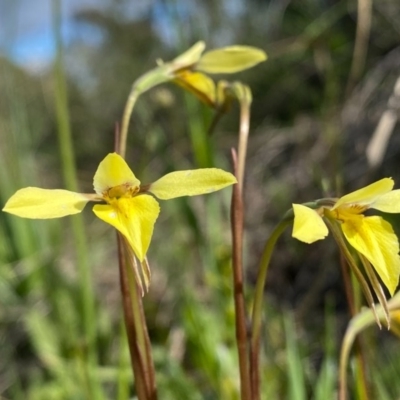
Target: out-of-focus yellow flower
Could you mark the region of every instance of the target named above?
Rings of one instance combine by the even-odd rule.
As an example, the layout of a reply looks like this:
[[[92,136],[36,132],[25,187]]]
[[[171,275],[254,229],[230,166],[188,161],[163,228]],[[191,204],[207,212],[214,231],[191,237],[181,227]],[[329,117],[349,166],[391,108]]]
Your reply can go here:
[[[367,259],[371,263],[391,294],[393,294],[398,284],[400,272],[399,241],[393,230],[392,226],[380,216],[366,216],[362,213],[371,208],[388,213],[400,213],[400,190],[392,190],[395,182],[390,178],[384,178],[370,185],[342,197],[336,201],[332,201],[332,206],[325,205],[315,210],[300,204],[293,204],[294,216],[293,237],[307,243],[311,243],[324,238],[328,235],[328,229],[321,217],[326,216],[339,222],[343,233],[350,245]]]
[[[166,175],[149,185],[142,186],[123,158],[115,153],[107,155],[99,165],[94,177],[94,186],[95,194],[84,194],[63,190],[52,190],[30,187],[18,190],[8,201],[2,211],[26,218],[39,219],[56,218],[74,214],[81,212],[88,201],[102,202],[106,203],[94,205],[93,210],[96,216],[114,227],[123,235],[138,259],[142,263],[147,252],[151,239],[154,225],[159,213],[159,204],[152,195],[163,200],[184,196],[190,196],[204,194],[219,190],[236,182],[236,178],[231,174],[219,169],[211,168],[173,172]]]
[[[205,42],[199,41],[184,53],[173,60],[164,64],[160,61],[160,66],[165,66],[173,81],[196,95],[200,100],[212,107],[217,107],[225,101],[220,98],[221,93],[219,93],[213,80],[206,74],[230,74],[242,71],[252,67],[267,59],[265,52],[255,47],[236,45],[213,50],[203,53],[205,49]]]
[[[397,310],[391,311],[390,312],[390,329],[391,333],[395,334],[396,336],[400,338],[400,311],[398,308]]]

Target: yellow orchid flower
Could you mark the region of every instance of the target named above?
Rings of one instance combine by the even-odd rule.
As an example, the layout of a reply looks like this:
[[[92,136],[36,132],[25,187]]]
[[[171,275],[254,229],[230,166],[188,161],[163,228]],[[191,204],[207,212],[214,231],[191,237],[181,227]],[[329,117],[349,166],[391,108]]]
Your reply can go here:
[[[222,93],[219,93],[213,80],[206,74],[230,74],[242,71],[252,67],[263,61],[265,61],[267,57],[264,51],[254,47],[237,45],[225,47],[209,51],[203,54],[205,47],[205,42],[199,41],[184,53],[173,60],[165,64],[160,64],[168,67],[168,73],[173,77],[173,81],[196,95],[200,100],[212,107],[217,107],[224,102],[224,98],[219,98]]]
[[[398,284],[400,272],[399,241],[391,225],[380,216],[366,216],[362,213],[371,208],[388,213],[400,213],[400,190],[392,190],[395,182],[390,178],[385,178],[331,202],[332,205],[324,205],[315,210],[300,204],[293,204],[294,216],[294,223],[292,236],[306,243],[311,243],[324,238],[328,235],[328,229],[322,218],[325,214],[339,222],[343,233],[350,245],[370,262],[392,295]]]
[[[93,183],[95,194],[83,194],[58,189],[52,190],[30,187],[18,190],[8,201],[4,207],[3,211],[25,218],[39,219],[56,218],[74,214],[81,212],[88,201],[102,202],[106,204],[94,204],[93,211],[96,216],[114,227],[123,235],[140,262],[144,261],[151,239],[154,225],[159,213],[159,204],[152,195],[163,200],[184,196],[190,196],[204,194],[219,190],[236,182],[236,178],[231,174],[220,169],[212,168],[173,172],[166,175],[149,185],[142,186],[123,158],[115,152],[107,155],[99,165],[94,177]]]

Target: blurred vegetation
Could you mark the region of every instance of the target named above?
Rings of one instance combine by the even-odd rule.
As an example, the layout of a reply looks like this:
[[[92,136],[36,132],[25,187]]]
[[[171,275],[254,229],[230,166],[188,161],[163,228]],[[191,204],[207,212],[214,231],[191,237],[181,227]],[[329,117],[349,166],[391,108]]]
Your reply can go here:
[[[81,10],[70,23],[83,32],[96,31],[102,41],[96,46],[77,35],[64,48],[64,69],[66,73],[69,114],[81,192],[92,192],[92,176],[100,160],[113,149],[115,124],[119,121],[133,80],[154,66],[157,58],[169,60],[201,38],[211,48],[236,43],[260,47],[268,53],[269,61],[236,77],[250,86],[254,96],[246,180],[246,271],[251,294],[257,263],[270,230],[292,203],[348,192],[381,177],[391,176],[399,183],[400,131],[396,125],[388,141],[384,158],[374,167],[369,166],[365,151],[384,111],[391,108],[399,113],[399,101],[389,103],[400,68],[400,3],[395,0],[374,2],[365,62],[361,59],[357,76],[350,77],[357,25],[357,1],[324,0],[275,1],[259,0],[230,2],[226,0],[196,2],[149,0],[147,11],[138,17],[129,1],[108,2],[105,8]],[[28,221],[0,213],[0,396],[11,399],[129,399],[133,393],[124,328],[122,324],[114,232],[93,217],[88,207],[83,215],[95,292],[96,362],[88,364],[74,242],[71,238],[71,218],[52,221]],[[184,199],[163,203],[149,255],[153,276],[150,291],[144,301],[154,351],[160,399],[238,399],[238,379],[230,266],[229,191],[202,198]],[[289,232],[278,244],[267,280],[263,358],[263,395],[265,399],[335,399],[337,387],[338,346],[349,317],[342,286],[338,254],[331,240],[309,246],[291,240]],[[57,135],[56,86],[52,65],[35,73],[5,57],[0,58],[0,201],[2,205],[14,191],[24,186],[63,187]],[[197,166],[190,136],[191,130],[207,130],[213,115],[172,85],[164,85],[140,97],[131,122],[127,159],[141,181],[147,183],[169,171]],[[392,399],[400,396],[400,352],[392,334],[372,328],[364,335],[368,355],[367,370],[373,398]],[[236,143],[238,124],[237,108],[222,118],[211,138],[214,165],[230,169],[229,151]],[[399,221],[394,218],[390,221],[399,229]],[[354,384],[352,398],[359,398]]]

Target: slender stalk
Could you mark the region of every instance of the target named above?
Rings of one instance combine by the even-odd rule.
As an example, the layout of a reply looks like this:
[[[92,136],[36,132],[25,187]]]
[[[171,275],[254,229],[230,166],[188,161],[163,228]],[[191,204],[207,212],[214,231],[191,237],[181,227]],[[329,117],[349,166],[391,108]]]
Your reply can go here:
[[[345,258],[341,252],[340,258],[343,280],[344,278],[346,295],[351,317],[357,316],[357,308],[351,287],[351,281],[349,271],[347,267]],[[366,366],[367,364],[365,356],[364,347],[359,337],[357,340],[355,344],[356,348],[356,361],[359,368],[358,368],[361,379],[362,385],[358,388],[365,394],[366,392],[368,383],[367,378]],[[365,395],[364,396],[360,396],[361,398],[365,398]]]
[[[356,337],[362,331],[376,322],[376,318],[383,322],[386,322],[386,312],[382,306],[377,306],[375,315],[370,308],[361,312],[350,321],[343,340],[340,357],[339,372],[339,400],[347,400],[347,366],[351,348]],[[400,309],[400,293],[397,293],[392,299],[388,301],[388,307],[389,311]]]
[[[135,382],[139,400],[157,400],[157,396],[154,365],[151,350],[151,344],[147,329],[147,325],[143,310],[142,298],[139,292],[133,271],[135,267],[129,263],[136,263],[134,256],[127,260],[124,248],[128,244],[118,232],[118,241],[121,279],[121,291],[124,308],[125,321]],[[157,70],[153,70],[137,80],[133,85],[129,96],[126,103],[122,119],[121,133],[117,129],[115,137],[116,141],[115,146],[120,155],[125,159],[130,118],[135,104],[140,94],[147,90],[154,85],[160,83]],[[121,267],[121,260],[124,261]]]
[[[130,344],[128,344],[126,330],[124,321],[122,319],[119,325],[119,343],[118,366],[116,382],[116,400],[125,400],[129,399],[131,379],[129,375],[125,373],[127,365],[126,356],[125,358],[126,350],[126,346]],[[128,363],[131,364],[129,360]]]
[[[139,96],[148,90],[160,84],[173,79],[167,66],[161,66],[149,71],[137,79],[133,84],[124,109],[122,120],[121,132],[119,146],[119,154],[125,159],[129,124],[133,109]]]
[[[359,254],[360,259],[364,267],[364,269],[370,281],[372,287],[381,305],[386,312],[387,318],[387,324],[389,330],[390,328],[390,319],[389,312],[387,308],[387,300],[384,292],[382,287],[370,262],[361,254]]]
[[[233,148],[232,155],[234,172],[238,182],[234,187],[232,192],[231,213],[232,249],[233,284],[234,290],[233,290],[235,310],[236,339],[238,352],[241,388],[241,400],[252,400],[252,391],[250,377],[249,354],[249,349],[248,336],[246,326],[246,313],[244,296],[243,261],[243,240],[244,208],[243,192],[244,182],[244,177],[250,121],[251,92],[248,87],[238,82],[231,87],[233,93],[239,101],[240,107],[240,122],[238,148],[238,156]]]
[[[144,361],[138,346],[137,341],[134,313],[132,305],[132,299],[130,291],[130,286],[128,272],[127,273],[128,265],[124,249],[124,240],[121,234],[117,232],[118,254],[119,264],[120,282],[125,324],[128,340],[131,362],[137,395],[139,400],[145,400],[149,399],[146,385],[146,381],[144,373]]]
[[[243,194],[243,190],[245,171],[248,139],[250,124],[250,108],[252,100],[251,90],[245,85],[238,82],[234,87],[234,92],[239,100],[240,104],[240,127],[238,149],[237,177],[238,181],[238,185],[242,196]]]
[[[133,85],[125,106],[124,112],[123,113],[121,129],[119,144],[119,153],[121,157],[125,158],[128,132],[131,115],[135,104],[140,93],[136,89],[135,85]]]
[[[255,291],[254,302],[252,316],[252,322],[250,354],[250,376],[252,388],[252,400],[260,400],[260,373],[259,369],[260,337],[262,314],[262,310],[264,290],[266,279],[268,269],[273,250],[278,239],[291,222],[291,219],[283,219],[274,229],[266,243],[261,257]]]
[[[233,284],[233,288],[235,312],[236,339],[238,351],[241,391],[241,400],[252,400],[248,352],[248,338],[246,326],[246,314],[244,298],[243,277],[243,224],[244,214],[242,193],[239,184],[233,187],[231,209],[232,250]],[[237,175],[237,165],[236,152],[232,149],[232,155],[235,174]]]
[[[139,291],[134,274],[133,268],[128,268],[127,273],[129,282],[134,322],[138,349],[142,360],[143,373],[145,381],[149,400],[157,400],[157,394],[155,382],[155,373],[151,350],[151,345],[144,313],[143,308],[142,297]],[[127,245],[125,240],[125,246]]]
[[[66,189],[77,192],[78,190],[77,178],[69,115],[65,74],[63,66],[61,28],[61,22],[60,18],[61,14],[60,0],[52,0],[53,29],[56,43],[56,56],[54,69],[55,85],[55,100],[60,157],[62,165],[63,177]],[[78,215],[71,218],[72,228],[72,233],[76,247],[77,266],[79,275],[80,291],[83,314],[83,322],[89,357],[94,366],[96,358],[95,345],[96,328],[95,319],[95,307],[91,273],[87,248],[85,230],[82,216]]]
[[[346,367],[352,345],[357,334],[357,330],[351,329],[351,322],[346,332],[345,336],[343,340],[340,358],[339,377],[339,400],[346,400],[347,396],[346,392],[347,388],[347,371]]]
[[[345,288],[345,292],[347,301],[347,305],[348,305],[351,317],[354,317],[356,314],[356,310],[354,297],[352,289],[351,281],[348,267],[345,256],[344,256],[342,252],[340,252],[340,260],[341,270]]]

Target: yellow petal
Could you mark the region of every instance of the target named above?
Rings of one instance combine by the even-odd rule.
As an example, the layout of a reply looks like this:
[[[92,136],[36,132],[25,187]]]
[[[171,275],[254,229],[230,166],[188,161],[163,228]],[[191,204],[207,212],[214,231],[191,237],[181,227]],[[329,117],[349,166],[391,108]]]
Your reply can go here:
[[[95,174],[93,183],[95,192],[99,195],[103,195],[104,192],[113,187],[116,187],[122,185],[127,185],[133,187],[137,187],[140,185],[140,181],[135,176],[123,158],[116,153],[110,153],[101,161]]]
[[[216,89],[215,84],[213,80],[207,76],[199,72],[183,71],[176,75],[174,82],[196,95],[199,99],[208,105],[212,107],[215,105],[216,99]]]
[[[312,243],[318,240],[324,239],[328,234],[328,229],[320,215],[314,210],[310,208],[300,204],[293,204],[294,216],[294,222],[292,236],[297,239],[306,243]]]
[[[393,190],[379,197],[370,207],[379,210],[383,212],[392,213],[400,213],[400,190],[396,189],[398,190]]]
[[[132,198],[123,198],[113,201],[111,205],[94,205],[93,210],[97,217],[114,227],[124,235],[139,261],[143,262],[145,256],[149,246],[153,232],[154,225],[159,213],[159,204],[152,196],[146,195],[140,195]]]
[[[333,210],[345,204],[355,204],[364,205],[368,206],[375,202],[381,196],[391,191],[394,185],[394,181],[390,178],[385,178],[378,181],[363,188],[346,195],[340,198],[337,202],[332,209]]]
[[[10,198],[3,209],[3,211],[25,218],[38,219],[42,219],[57,218],[78,213],[82,211],[86,204],[91,198],[86,195],[59,189],[51,190],[44,189],[33,187],[28,187],[19,190]]]
[[[199,41],[186,51],[182,54],[177,57],[169,63],[173,68],[175,70],[191,67],[193,64],[197,63],[199,59],[205,48],[205,44],[203,41]]]
[[[184,196],[190,196],[210,193],[221,189],[237,182],[236,178],[232,174],[216,168],[205,168],[207,169],[202,169],[172,172],[164,176],[155,182],[151,184],[148,190],[160,199],[164,200]]]
[[[399,242],[390,224],[378,216],[366,217],[359,215],[346,221],[341,225],[343,232],[351,246],[366,257],[376,270],[381,279],[392,296],[397,286],[400,272]]]
[[[261,62],[266,60],[267,57],[264,51],[254,47],[237,45],[235,46],[231,46],[209,51],[204,54],[196,65],[196,69],[208,73],[235,73],[252,67]]]

